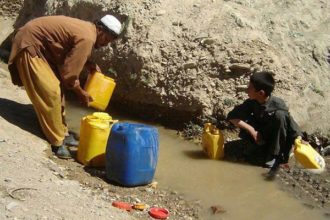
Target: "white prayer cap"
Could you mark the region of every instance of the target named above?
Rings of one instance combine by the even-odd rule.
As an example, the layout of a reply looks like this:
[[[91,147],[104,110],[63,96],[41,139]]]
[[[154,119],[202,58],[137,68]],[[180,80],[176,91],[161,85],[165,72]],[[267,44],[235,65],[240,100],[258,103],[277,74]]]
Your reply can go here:
[[[100,19],[100,22],[112,32],[118,35],[120,34],[122,26],[119,20],[118,19],[111,15],[106,15]]]

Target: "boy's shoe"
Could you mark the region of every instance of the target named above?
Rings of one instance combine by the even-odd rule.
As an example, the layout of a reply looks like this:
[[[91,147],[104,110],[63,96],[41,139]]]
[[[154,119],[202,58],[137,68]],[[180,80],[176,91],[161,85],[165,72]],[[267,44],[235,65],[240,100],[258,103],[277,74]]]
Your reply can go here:
[[[277,158],[275,158],[267,164],[272,164],[269,171],[266,175],[266,179],[269,180],[273,180],[276,176],[280,168],[280,165],[282,161],[278,156]]]
[[[266,180],[274,180],[278,172],[280,167],[278,166],[273,166],[275,167],[271,167],[269,171],[265,176]]]
[[[63,145],[59,146],[50,146],[52,147],[52,151],[54,152],[56,156],[62,159],[68,159],[72,158],[71,155],[70,151],[68,150],[67,146]]]
[[[69,146],[75,146],[75,147],[79,145],[79,141],[77,141],[74,137],[74,135],[70,133],[67,137],[66,135],[63,142],[64,145]]]
[[[272,168],[274,166],[275,162],[275,158],[271,160],[266,162],[263,167],[268,168]]]

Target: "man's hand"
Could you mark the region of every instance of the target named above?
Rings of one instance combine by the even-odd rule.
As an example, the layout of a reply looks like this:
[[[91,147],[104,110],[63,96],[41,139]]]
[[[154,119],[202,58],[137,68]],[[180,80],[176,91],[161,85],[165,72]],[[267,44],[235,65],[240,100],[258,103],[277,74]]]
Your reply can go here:
[[[92,73],[96,71],[101,72],[102,72],[100,68],[97,64],[90,61],[88,61],[87,63],[86,61],[85,67],[89,73]]]
[[[77,94],[81,104],[86,105],[84,106],[89,106],[89,103],[93,101],[93,99],[86,91],[82,89],[80,94]]]
[[[82,89],[78,83],[73,89],[76,95],[77,95],[80,102],[82,104],[86,106],[89,106],[89,103],[93,101],[93,99],[89,94],[89,93]]]

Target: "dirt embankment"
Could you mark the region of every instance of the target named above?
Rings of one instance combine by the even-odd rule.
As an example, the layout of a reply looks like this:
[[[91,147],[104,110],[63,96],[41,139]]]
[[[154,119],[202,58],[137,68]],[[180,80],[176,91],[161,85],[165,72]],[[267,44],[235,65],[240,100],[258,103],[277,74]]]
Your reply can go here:
[[[132,0],[126,1],[60,1],[50,0],[46,1],[26,0],[15,25],[17,27],[34,17],[44,15],[63,14],[91,21],[107,13],[113,13],[126,23],[127,28],[121,40],[107,49],[95,52],[94,57],[101,66],[104,72],[115,78],[118,85],[113,98],[113,105],[129,107],[142,117],[170,121],[185,121],[199,118],[212,117],[221,121],[232,107],[246,98],[244,88],[251,73],[260,70],[270,70],[275,72],[277,81],[276,95],[280,95],[288,102],[293,114],[304,128],[310,132],[320,129],[327,131],[330,127],[325,121],[329,118],[323,113],[320,119],[320,113],[329,111],[328,94],[328,72],[330,68],[326,58],[330,48],[329,41],[329,2],[320,0],[286,1],[220,1],[208,0],[166,1],[154,0],[136,1]],[[310,121],[318,122],[311,125]]]

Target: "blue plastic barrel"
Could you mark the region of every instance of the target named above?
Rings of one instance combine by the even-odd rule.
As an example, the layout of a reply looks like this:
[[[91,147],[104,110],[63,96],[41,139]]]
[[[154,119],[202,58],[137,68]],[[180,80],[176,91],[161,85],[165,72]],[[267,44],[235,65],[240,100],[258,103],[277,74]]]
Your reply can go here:
[[[112,128],[107,144],[106,153],[106,176],[108,180],[118,183],[124,186],[132,186],[145,185],[151,183],[153,179],[158,159],[159,145],[158,134],[158,130],[154,127],[141,124],[129,123],[126,122],[122,123],[115,123]]]

